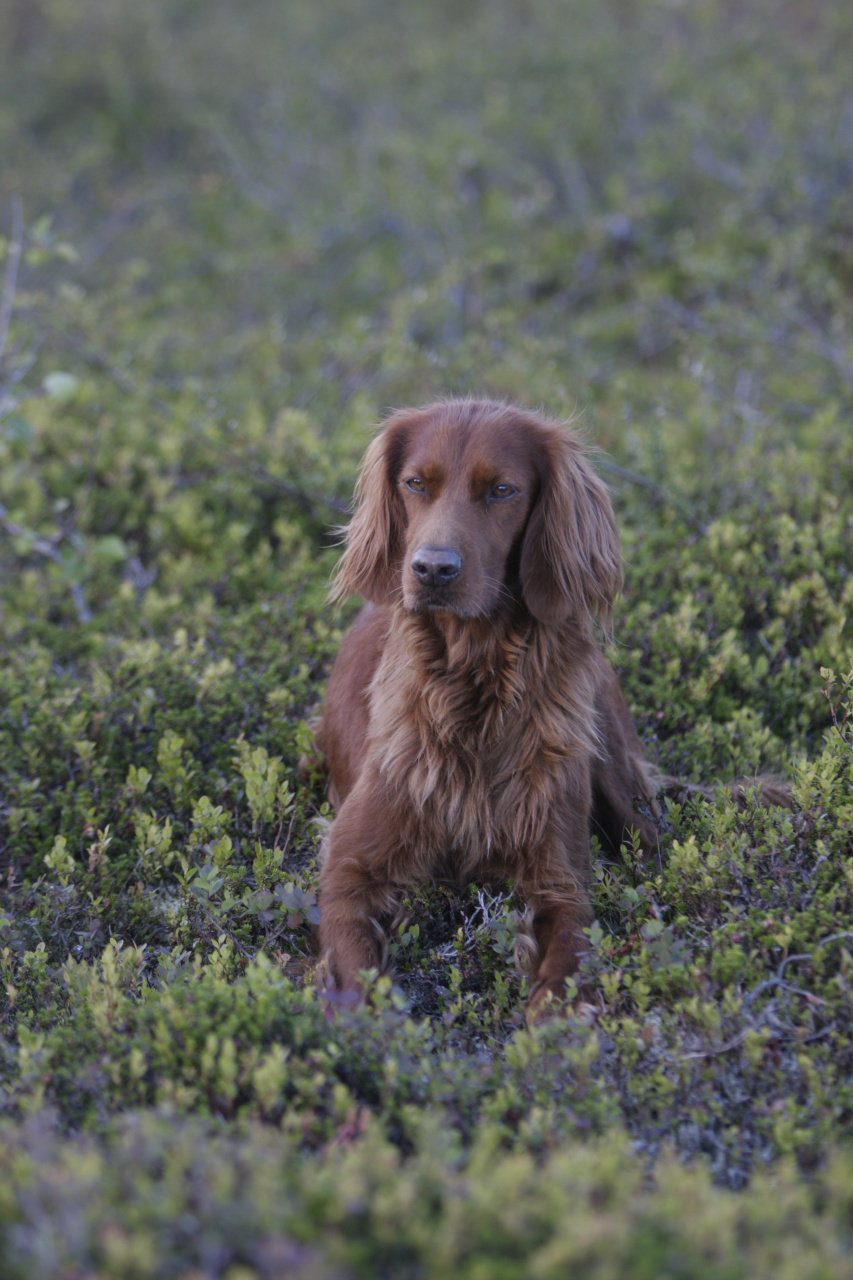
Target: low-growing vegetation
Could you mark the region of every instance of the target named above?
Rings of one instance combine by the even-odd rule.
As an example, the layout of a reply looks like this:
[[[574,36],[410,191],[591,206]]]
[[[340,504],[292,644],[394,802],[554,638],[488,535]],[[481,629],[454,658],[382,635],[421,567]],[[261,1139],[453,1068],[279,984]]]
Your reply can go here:
[[[848,66],[853,20],[848,4],[514,0],[498,5],[347,0],[334,6],[182,0],[26,0],[0,17],[0,273],[0,1271],[11,1278],[252,1277],[847,1277],[853,1248],[853,90]],[[580,417],[617,504],[627,571],[611,655],[650,755],[667,772],[707,785],[767,772],[790,783],[795,812],[716,801],[668,807],[655,868],[627,847],[616,865],[594,852],[595,909],[585,976],[600,995],[598,1017],[524,1028],[523,907],[507,884],[417,890],[395,923],[370,1008],[354,1011],[315,991],[318,855],[329,814],[320,779],[298,774],[331,663],[356,605],[333,611],[324,600],[360,454],[387,408],[473,390]]]

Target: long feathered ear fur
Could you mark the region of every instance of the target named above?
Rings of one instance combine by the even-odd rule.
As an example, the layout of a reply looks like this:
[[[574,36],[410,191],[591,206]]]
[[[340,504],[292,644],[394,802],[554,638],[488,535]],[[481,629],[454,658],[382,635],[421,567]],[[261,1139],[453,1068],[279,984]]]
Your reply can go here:
[[[613,604],[621,584],[621,559],[618,533],[608,491],[589,462],[578,439],[556,425],[540,424],[540,493],[530,515],[522,546],[520,576],[523,596],[531,613],[542,622],[553,623],[584,613],[596,617],[606,631],[611,625]]]
[[[364,458],[355,489],[355,512],[345,531],[345,551],[338,565],[330,592],[330,600],[340,600],[356,594],[376,604],[388,603],[399,589],[405,519],[404,509],[396,485],[406,443],[409,416],[400,413],[388,421],[369,446]]]

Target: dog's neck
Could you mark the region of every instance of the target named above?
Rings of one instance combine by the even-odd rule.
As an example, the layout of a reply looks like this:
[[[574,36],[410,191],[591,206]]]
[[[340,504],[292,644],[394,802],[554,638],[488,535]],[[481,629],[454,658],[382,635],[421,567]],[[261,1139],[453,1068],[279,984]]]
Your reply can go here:
[[[437,794],[438,780],[444,779],[453,796],[459,779],[467,779],[475,795],[474,781],[502,755],[508,735],[525,739],[527,767],[539,769],[545,759],[556,769],[568,755],[596,753],[597,734],[594,708],[597,652],[589,624],[584,628],[568,620],[557,627],[538,622],[525,607],[497,621],[493,618],[465,618],[445,613],[414,613],[397,606],[390,618],[390,630],[382,661],[371,688],[370,746],[382,773],[402,779],[409,795],[416,774],[418,794]],[[488,806],[483,795],[473,808]]]
[[[413,652],[418,652],[433,670],[437,668],[447,673],[468,674],[474,683],[481,684],[491,676],[502,677],[508,667],[514,667],[523,653],[533,649],[544,666],[548,666],[548,659],[559,656],[564,659],[587,652],[594,643],[591,627],[587,619],[583,626],[577,619],[568,619],[560,627],[562,643],[555,647],[552,643],[540,644],[542,627],[520,600],[497,614],[469,617],[438,610],[411,612],[402,608],[395,610],[394,625],[405,637]]]
[[[466,616],[448,611],[430,609],[414,611],[400,609],[395,615],[395,624],[412,637],[429,646],[436,657],[443,654],[449,667],[476,665],[493,665],[497,653],[510,637],[523,641],[532,633],[535,623],[526,608],[520,603],[496,613],[485,616]]]

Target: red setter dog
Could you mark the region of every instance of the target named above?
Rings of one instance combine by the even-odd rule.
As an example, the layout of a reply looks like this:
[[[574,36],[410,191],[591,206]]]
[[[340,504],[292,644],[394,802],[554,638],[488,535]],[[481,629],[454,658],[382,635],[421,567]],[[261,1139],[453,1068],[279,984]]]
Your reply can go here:
[[[356,491],[357,504],[333,592],[338,599],[356,593],[368,601],[346,637],[332,673],[315,741],[328,775],[330,800],[338,807],[320,880],[320,942],[327,973],[339,990],[359,990],[359,972],[379,964],[378,922],[388,919],[406,888],[441,875],[458,882],[512,878],[528,904],[536,947],[529,1013],[551,999],[565,1001],[565,984],[588,945],[582,930],[591,924],[589,831],[615,850],[635,827],[646,851],[656,845],[655,796],[662,782],[645,761],[618,684],[595,639],[594,620],[607,627],[621,579],[619,540],[608,493],[572,432],[536,414],[492,402],[460,400],[394,414],[367,450]]]

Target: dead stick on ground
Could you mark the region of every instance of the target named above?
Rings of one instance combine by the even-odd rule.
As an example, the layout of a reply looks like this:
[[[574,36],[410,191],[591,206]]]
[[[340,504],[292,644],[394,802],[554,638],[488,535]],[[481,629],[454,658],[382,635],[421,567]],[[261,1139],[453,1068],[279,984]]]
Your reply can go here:
[[[12,225],[2,293],[0,297],[0,371],[2,367],[14,303],[18,270],[23,250],[23,213],[21,199],[15,198],[12,202]]]

